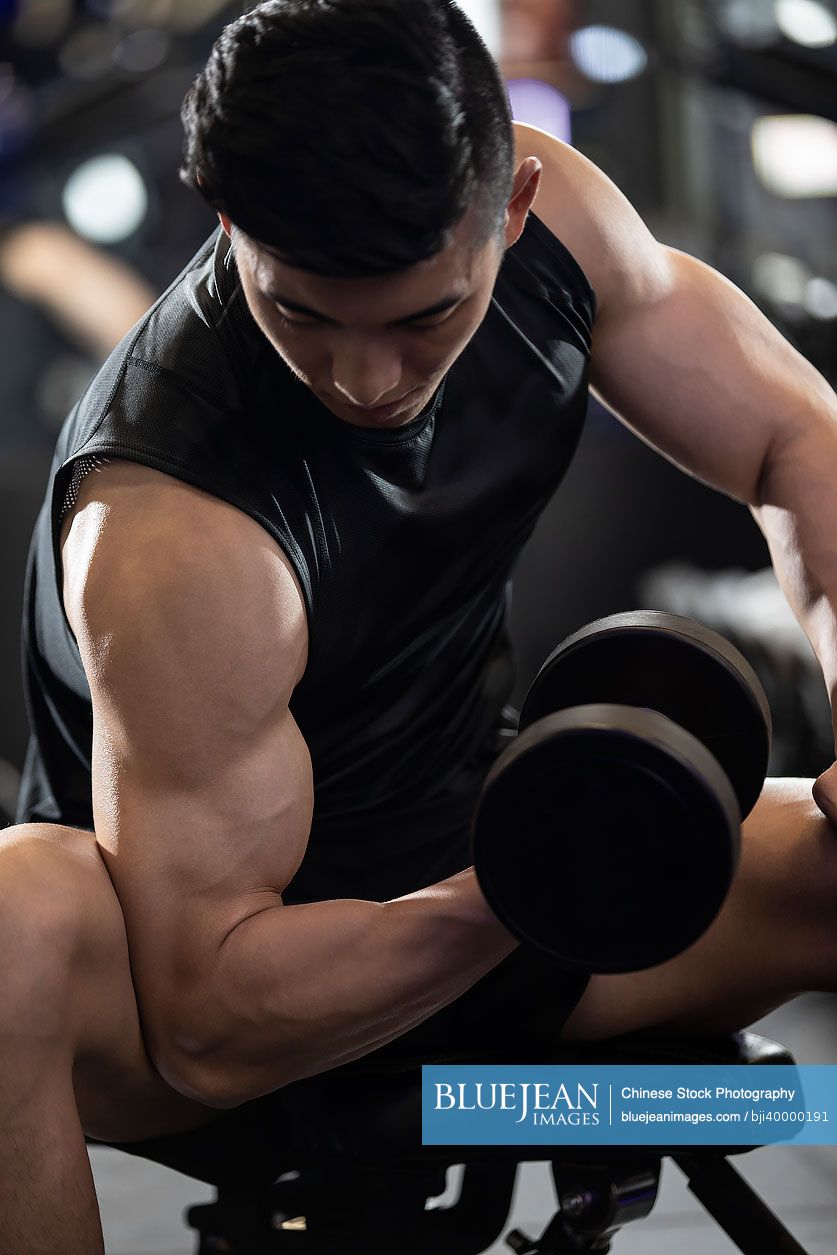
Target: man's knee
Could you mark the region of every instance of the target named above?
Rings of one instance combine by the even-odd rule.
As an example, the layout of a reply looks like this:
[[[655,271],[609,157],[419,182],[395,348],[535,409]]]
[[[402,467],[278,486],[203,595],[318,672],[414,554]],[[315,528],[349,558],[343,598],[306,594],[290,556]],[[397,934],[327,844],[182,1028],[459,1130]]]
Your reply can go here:
[[[0,969],[0,1030],[13,1024],[18,1031],[31,1021],[31,1027],[46,1031],[60,1026],[62,1008],[66,1005],[74,977],[83,960],[100,870],[96,868],[90,845],[96,839],[88,832],[42,824],[30,824],[4,829],[0,835],[0,951],[4,957]]]
[[[755,809],[745,822],[742,832],[742,855],[739,873],[750,887],[755,902],[764,903],[776,911],[784,923],[796,918],[801,928],[820,931],[825,941],[832,935],[837,946],[837,831],[817,807],[812,795],[813,779],[769,778]]]
[[[633,973],[594,976],[563,1032],[566,1040],[597,1039],[644,1028],[676,1026],[677,1031],[727,1031],[744,1026],[795,995],[810,990],[837,990],[837,832],[812,800],[812,780],[770,778],[742,830],[741,859],[727,899],[708,931],[683,953],[654,968]]]

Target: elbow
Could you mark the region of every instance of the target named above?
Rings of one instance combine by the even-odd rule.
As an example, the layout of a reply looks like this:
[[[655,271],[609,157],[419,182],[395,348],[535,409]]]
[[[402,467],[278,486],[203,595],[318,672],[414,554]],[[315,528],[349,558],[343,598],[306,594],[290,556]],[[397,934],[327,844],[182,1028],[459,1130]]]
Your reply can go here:
[[[167,1030],[154,1033],[147,1043],[149,1056],[162,1079],[184,1097],[220,1111],[228,1111],[289,1084],[292,1078],[286,1077],[278,1062],[270,1070],[270,1084],[265,1084],[264,1069],[255,1068],[242,1050],[230,1045],[238,1040],[236,1034],[226,1035],[224,1043],[218,1035],[183,1025],[182,1020],[176,1025],[169,1024]]]
[[[193,1030],[186,1032],[179,1028],[149,1033],[146,1028],[146,1046],[150,1060],[156,1071],[169,1086],[185,1097],[202,1105],[220,1110],[228,1110],[242,1105],[255,1095],[247,1093],[240,1069],[222,1061],[215,1042],[210,1043],[196,1036]]]
[[[773,447],[771,445],[763,457],[752,485],[742,499],[749,507],[756,522],[761,526],[760,513],[764,506],[772,503],[773,493],[773,487],[772,480],[776,463]]]
[[[185,1097],[204,1106],[220,1110],[229,1110],[241,1106],[255,1096],[247,1092],[243,1084],[236,1082],[235,1074],[228,1068],[219,1066],[210,1056],[199,1061],[175,1055],[170,1051],[164,1054],[156,1052],[151,1057],[153,1065],[164,1081],[172,1088]]]

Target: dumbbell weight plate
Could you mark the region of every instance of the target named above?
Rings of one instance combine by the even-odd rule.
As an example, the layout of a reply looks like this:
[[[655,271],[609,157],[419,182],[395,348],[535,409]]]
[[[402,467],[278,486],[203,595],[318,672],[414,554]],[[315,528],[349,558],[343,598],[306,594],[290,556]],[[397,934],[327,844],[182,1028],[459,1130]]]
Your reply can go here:
[[[487,776],[472,824],[472,854],[478,881],[494,913],[518,939],[568,968],[589,972],[631,971],[651,967],[685,950],[711,925],[728,892],[738,859],[740,834],[737,802],[730,783],[712,755],[692,735],[653,710],[598,704],[564,710],[533,723],[502,753]]]
[[[714,755],[730,779],[737,794],[742,819],[748,815],[762,790],[770,752],[771,720],[766,696],[754,671],[736,648],[721,635],[690,619],[657,611],[639,611],[610,616],[588,625],[565,640],[544,663],[524,699],[519,726],[521,730],[550,713],[573,706],[604,702],[652,709],[662,713],[697,737]]]

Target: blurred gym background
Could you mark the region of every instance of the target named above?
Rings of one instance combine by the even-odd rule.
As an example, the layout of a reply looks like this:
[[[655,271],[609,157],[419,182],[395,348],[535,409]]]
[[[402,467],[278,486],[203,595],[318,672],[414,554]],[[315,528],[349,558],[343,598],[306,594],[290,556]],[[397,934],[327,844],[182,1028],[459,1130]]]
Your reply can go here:
[[[12,813],[26,737],[18,645],[23,572],[31,528],[42,498],[57,429],[101,360],[190,258],[216,224],[208,208],[178,184],[180,100],[222,26],[249,6],[214,0],[0,0],[0,762],[0,823]],[[504,67],[516,115],[573,142],[616,181],[660,238],[713,264],[742,288],[833,383],[837,326],[837,7],[827,0],[467,0],[465,6]],[[753,660],[768,690],[777,729],[771,773],[814,775],[832,760],[832,733],[823,682],[807,642],[774,583],[765,544],[747,509],[681,473],[594,403],[574,466],[521,560],[513,607],[521,692],[556,641],[586,621],[619,610],[653,605],[691,615],[724,632]],[[110,1252],[188,1250],[177,1206],[212,1192],[158,1168],[103,1151],[93,1156]],[[819,1251],[834,1250],[833,1159],[810,1148],[761,1152],[743,1165],[749,1179],[783,1207],[784,1218]],[[641,1233],[619,1237],[619,1251],[667,1252],[673,1223],[682,1250],[725,1251],[675,1179]],[[771,1016],[762,1028],[794,1048],[800,1061],[835,1062],[833,998],[811,995]],[[524,1216],[546,1211],[544,1185],[528,1175],[518,1204]]]
[[[211,213],[176,177],[181,141],[178,104],[221,27],[248,6],[213,0],[0,0],[0,590],[0,814],[10,813],[27,734],[18,663],[19,612],[27,541],[41,500],[57,429],[98,364],[215,227]],[[828,0],[468,0],[464,5],[504,67],[516,116],[571,141],[614,178],[660,239],[712,263],[747,292],[818,368],[833,379],[837,304],[834,197],[837,192],[837,12]],[[724,631],[758,662],[773,703],[777,726],[773,774],[816,774],[830,756],[830,719],[822,683],[806,642],[766,569],[767,549],[748,511],[672,467],[594,403],[576,462],[521,563],[513,611],[520,656],[520,692],[558,639],[592,618],[620,609],[650,605],[689,613]]]
[[[213,0],[0,0],[0,535],[0,692],[0,809],[10,811],[27,732],[19,675],[18,627],[24,562],[31,526],[40,503],[57,429],[98,364],[215,227],[212,213],[176,180],[181,141],[178,106],[221,26],[249,6]],[[835,203],[837,188],[837,12],[826,0],[468,0],[464,5],[504,67],[516,116],[571,141],[613,177],[660,239],[712,263],[748,293],[803,353],[833,380],[837,318]],[[578,458],[521,563],[513,611],[520,656],[520,691],[554,644],[577,625],[615,610],[648,605],[682,611],[723,630],[757,661],[773,702],[777,726],[773,774],[817,774],[830,754],[830,719],[821,679],[808,646],[767,571],[767,548],[748,511],[671,466],[594,403]]]

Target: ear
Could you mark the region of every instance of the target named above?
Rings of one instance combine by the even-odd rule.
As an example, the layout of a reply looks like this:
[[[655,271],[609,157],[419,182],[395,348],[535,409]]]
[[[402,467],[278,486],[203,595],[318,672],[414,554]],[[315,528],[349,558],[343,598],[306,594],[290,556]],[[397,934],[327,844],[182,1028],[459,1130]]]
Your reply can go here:
[[[537,158],[531,156],[524,159],[517,168],[514,178],[512,194],[506,213],[505,240],[507,249],[516,243],[523,231],[527,215],[533,204],[539,188],[543,167]]]
[[[225,233],[232,239],[232,224],[228,216],[218,211],[218,217]],[[197,183],[200,188],[205,188],[205,181],[199,170],[196,174]]]

